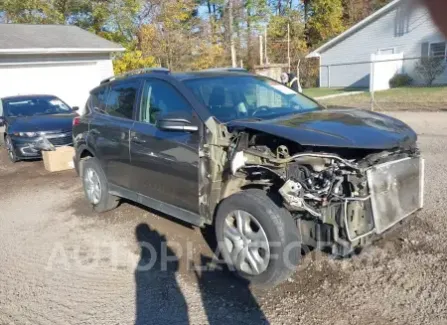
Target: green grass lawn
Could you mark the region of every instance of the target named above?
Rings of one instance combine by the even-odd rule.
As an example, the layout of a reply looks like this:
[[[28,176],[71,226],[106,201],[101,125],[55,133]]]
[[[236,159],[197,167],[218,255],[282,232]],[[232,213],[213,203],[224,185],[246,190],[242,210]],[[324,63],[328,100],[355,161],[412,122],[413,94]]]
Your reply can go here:
[[[306,88],[308,89],[303,89],[303,93],[308,96],[313,98],[344,93],[346,92],[359,91],[363,91],[367,89],[359,88]]]
[[[319,101],[329,107],[339,106],[350,107],[355,107],[367,109],[371,109],[371,103],[373,102],[375,110],[447,110],[447,86],[434,86],[432,87],[402,87],[374,93],[374,97],[368,92],[361,94],[343,97],[333,98]]]

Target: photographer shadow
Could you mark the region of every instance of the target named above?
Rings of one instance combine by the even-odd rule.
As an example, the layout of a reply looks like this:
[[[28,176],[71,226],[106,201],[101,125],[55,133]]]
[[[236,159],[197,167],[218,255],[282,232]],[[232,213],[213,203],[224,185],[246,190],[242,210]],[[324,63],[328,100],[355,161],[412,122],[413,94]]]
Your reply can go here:
[[[160,324],[189,324],[188,311],[188,307],[185,299],[177,282],[176,275],[179,268],[179,263],[173,250],[167,246],[167,242],[166,237],[153,230],[147,224],[143,223],[137,226],[135,232],[136,239],[140,247],[140,258],[134,274],[136,287],[136,306],[135,325]],[[165,256],[169,256],[169,261],[166,260]]]
[[[199,286],[204,310],[206,314],[207,320],[210,325],[231,324],[253,324],[260,325],[269,323],[254,295],[247,280],[236,276],[228,268],[220,256],[216,256],[210,257],[201,255],[199,266],[193,264],[193,269]],[[217,253],[218,251],[216,239],[213,231],[209,228],[202,229],[202,235],[212,251]]]

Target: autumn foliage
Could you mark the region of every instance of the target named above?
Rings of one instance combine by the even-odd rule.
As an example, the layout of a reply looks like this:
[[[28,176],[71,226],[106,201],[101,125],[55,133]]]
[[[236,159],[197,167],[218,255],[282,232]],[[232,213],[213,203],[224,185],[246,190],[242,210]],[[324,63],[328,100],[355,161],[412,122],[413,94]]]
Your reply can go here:
[[[137,68],[161,66],[176,70],[193,70],[232,65],[231,52],[236,63],[250,69],[260,63],[259,44],[259,36],[267,36],[267,58],[270,63],[288,63],[288,27],[290,31],[290,59],[292,70],[296,70],[299,64],[301,73],[310,85],[315,81],[318,70],[313,62],[304,62],[303,58],[311,49],[332,38],[390,1],[388,0],[112,0],[0,0],[0,22],[12,23],[63,24],[74,24],[123,45],[128,51],[116,56],[114,61],[116,74]]]

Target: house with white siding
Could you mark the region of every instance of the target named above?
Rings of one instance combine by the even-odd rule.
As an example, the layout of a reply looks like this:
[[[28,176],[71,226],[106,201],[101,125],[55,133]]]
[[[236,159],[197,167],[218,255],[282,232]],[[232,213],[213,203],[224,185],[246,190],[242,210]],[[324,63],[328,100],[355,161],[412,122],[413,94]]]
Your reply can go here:
[[[112,59],[114,53],[126,50],[120,45],[109,41],[76,26],[54,25],[0,24],[0,98],[10,96],[36,94],[48,94],[57,96],[72,106],[78,106],[83,109],[91,89],[99,85],[100,81],[114,75]]]
[[[444,37],[434,24],[427,9],[413,2],[405,0],[395,0],[365,19],[310,53],[306,58],[319,58],[320,64],[320,87],[370,87],[374,77],[389,80],[395,73],[405,73],[411,76],[417,84],[423,82],[415,71],[415,66],[421,57],[432,56],[441,56],[446,58],[446,41]],[[434,82],[438,84],[447,84],[447,71]]]

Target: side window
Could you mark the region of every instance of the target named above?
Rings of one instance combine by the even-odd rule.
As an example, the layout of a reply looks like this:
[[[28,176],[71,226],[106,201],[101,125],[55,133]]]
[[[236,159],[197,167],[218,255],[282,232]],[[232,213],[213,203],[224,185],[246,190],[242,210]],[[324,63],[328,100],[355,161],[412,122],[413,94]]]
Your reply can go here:
[[[155,80],[147,80],[143,88],[143,92],[141,102],[141,107],[139,115],[139,121],[154,124],[159,116],[170,113],[181,112],[185,112],[192,115],[192,109],[184,97],[172,86],[168,83],[164,81],[153,79]]]
[[[96,109],[102,112],[105,112],[106,106],[106,101],[109,87],[102,87],[104,88],[97,89],[92,92],[89,101],[88,105],[90,109],[91,110]]]
[[[132,81],[130,82],[125,82],[116,84],[112,86],[107,97],[106,106],[106,112],[110,115],[123,118],[132,119],[133,113],[133,109],[137,96],[139,88],[139,81]]]

